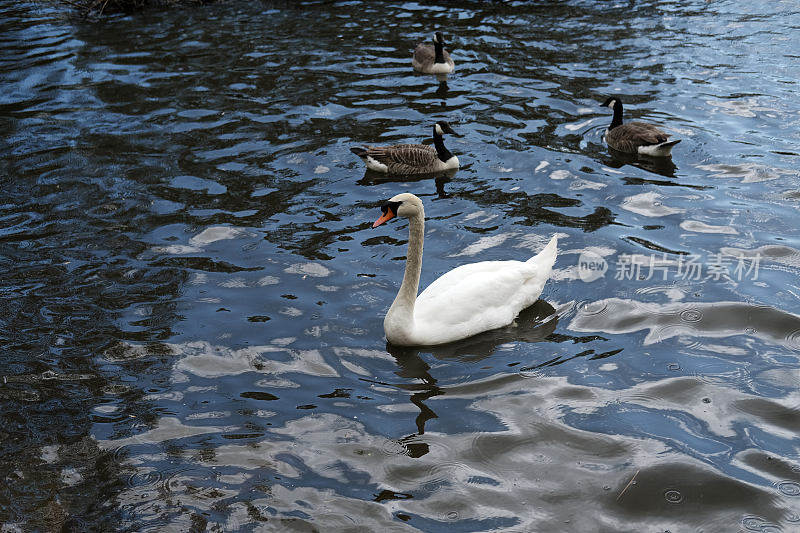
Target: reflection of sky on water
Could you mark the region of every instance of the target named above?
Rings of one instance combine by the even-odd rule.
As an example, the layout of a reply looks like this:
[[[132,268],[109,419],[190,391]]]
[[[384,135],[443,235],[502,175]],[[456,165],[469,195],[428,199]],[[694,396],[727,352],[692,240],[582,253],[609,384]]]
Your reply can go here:
[[[795,2],[615,4],[590,2],[447,7],[363,3],[314,5],[314,32],[307,31],[308,9],[241,2],[107,18],[98,24],[66,17],[53,5],[0,2],[0,105],[3,110],[2,271],[0,468],[7,483],[0,493],[0,525],[43,530],[282,530],[459,531],[793,528],[799,487],[797,270],[800,241],[796,225],[798,126]],[[434,350],[386,346],[381,323],[401,279],[408,226],[402,221],[380,233],[369,230],[382,201],[405,189],[423,197],[428,215],[422,286],[464,261],[527,258],[558,233],[561,255],[541,301],[507,328]],[[447,141],[463,164],[456,173],[399,178],[368,173],[348,149],[353,145],[428,141],[431,121],[447,118],[464,137]],[[610,153],[601,139],[611,117],[598,101],[615,92],[626,97],[626,119],[656,122],[681,140],[670,162]],[[705,269],[718,253],[760,259],[759,277],[617,279],[617,261],[624,256],[644,269],[654,254],[673,269],[687,256],[701,257]],[[458,65],[446,85],[410,70],[410,49],[430,34],[431,24],[442,26]],[[606,275],[585,284],[577,260],[590,252],[608,263]]]

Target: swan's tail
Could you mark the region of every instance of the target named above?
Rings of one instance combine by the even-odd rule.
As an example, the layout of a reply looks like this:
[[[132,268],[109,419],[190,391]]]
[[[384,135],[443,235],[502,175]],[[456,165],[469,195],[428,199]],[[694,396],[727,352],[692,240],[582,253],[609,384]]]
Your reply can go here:
[[[544,272],[546,272],[548,277],[555,262],[557,255],[557,236],[554,235],[544,249],[536,255],[530,258],[527,262],[530,263],[535,263],[542,268]]]

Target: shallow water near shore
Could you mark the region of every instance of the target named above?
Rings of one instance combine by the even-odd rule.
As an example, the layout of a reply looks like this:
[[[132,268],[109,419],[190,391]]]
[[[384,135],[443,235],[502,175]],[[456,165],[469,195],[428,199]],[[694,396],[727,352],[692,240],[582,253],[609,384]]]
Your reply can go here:
[[[87,22],[52,4],[0,1],[1,224],[0,319],[0,523],[5,531],[794,531],[800,526],[800,231],[796,222],[800,194],[799,5],[791,1],[466,3],[458,9],[407,3],[340,2],[314,3],[228,2],[187,10],[157,10]],[[415,349],[387,346],[381,322],[401,282],[408,228],[402,219],[371,230],[382,202],[400,192],[413,192],[425,201],[426,224],[422,287],[453,267],[471,261],[529,258],[557,233],[560,254],[541,300],[510,326],[447,346]],[[429,141],[432,123],[442,118],[464,137],[444,140],[462,167],[448,176],[393,178],[366,171],[350,146]],[[611,93],[624,97],[627,118],[655,122],[679,139],[671,162],[611,155],[601,139],[611,111],[598,105]],[[442,28],[457,67],[445,86],[411,69],[410,50]]]

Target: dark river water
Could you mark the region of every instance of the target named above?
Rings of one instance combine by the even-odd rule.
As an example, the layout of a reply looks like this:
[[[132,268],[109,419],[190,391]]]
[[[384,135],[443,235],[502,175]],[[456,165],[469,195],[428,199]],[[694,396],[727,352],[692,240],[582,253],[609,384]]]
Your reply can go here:
[[[81,19],[61,4],[0,1],[0,340],[0,528],[4,531],[321,531],[325,532],[800,531],[800,173],[800,4],[794,0],[459,3],[430,8],[417,3],[331,2],[302,4],[234,1],[203,7]],[[381,202],[400,192],[413,192],[424,200],[427,218],[422,286],[466,261],[528,258],[557,233],[560,255],[540,300],[511,326],[440,348],[401,349],[387,345],[381,323],[402,279],[409,227],[403,219],[372,230]],[[363,143],[418,142],[429,138],[434,120],[447,119],[463,137],[445,140],[462,165],[456,174],[411,180],[370,174],[348,148]],[[598,104],[612,93],[624,97],[627,118],[651,120],[682,140],[669,163],[619,158],[601,140],[612,113]],[[457,67],[445,86],[411,69],[410,50],[437,29],[443,30]]]

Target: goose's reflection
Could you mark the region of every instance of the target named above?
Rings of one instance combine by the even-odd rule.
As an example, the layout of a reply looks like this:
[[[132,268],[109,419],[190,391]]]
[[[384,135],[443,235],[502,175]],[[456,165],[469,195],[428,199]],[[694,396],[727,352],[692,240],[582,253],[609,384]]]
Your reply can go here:
[[[432,94],[441,100],[442,107],[446,107],[449,95],[448,74],[436,74],[434,75],[430,75],[432,79],[436,80],[437,84],[437,88]],[[420,97],[426,98],[430,95],[428,86],[427,85],[421,91]],[[427,77],[429,74],[421,74],[419,75]]]
[[[362,179],[357,182],[358,185],[369,186],[392,182],[396,182],[400,183],[407,182],[415,182],[433,178],[437,197],[441,199],[449,197],[445,190],[445,184],[449,182],[459,169],[452,169],[442,172],[424,174],[406,175],[395,175],[387,174],[367,169]]]
[[[434,75],[438,82],[438,87],[435,94],[444,101],[441,104],[446,105],[445,101],[448,96],[449,87],[447,81],[448,76],[445,74]]]
[[[609,147],[608,149],[611,159],[604,162],[607,166],[614,168],[620,168],[625,165],[631,165],[649,172],[661,175],[670,178],[674,178],[677,168],[671,157],[652,157],[640,154],[633,154],[621,152]]]
[[[436,379],[431,373],[431,368],[421,355],[429,353],[439,360],[454,359],[476,363],[490,356],[502,345],[513,342],[542,342],[554,332],[558,322],[558,316],[555,309],[545,301],[539,300],[535,304],[521,312],[515,322],[506,327],[486,332],[464,340],[440,346],[430,347],[404,347],[387,344],[386,349],[396,359],[398,366],[397,375],[405,380],[402,384],[383,383],[382,384],[411,392],[410,401],[421,411],[416,418],[416,433],[400,439],[410,457],[419,457],[428,452],[428,445],[418,438],[425,433],[425,422],[439,416],[424,402],[433,397],[446,394],[446,388],[441,387]]]

